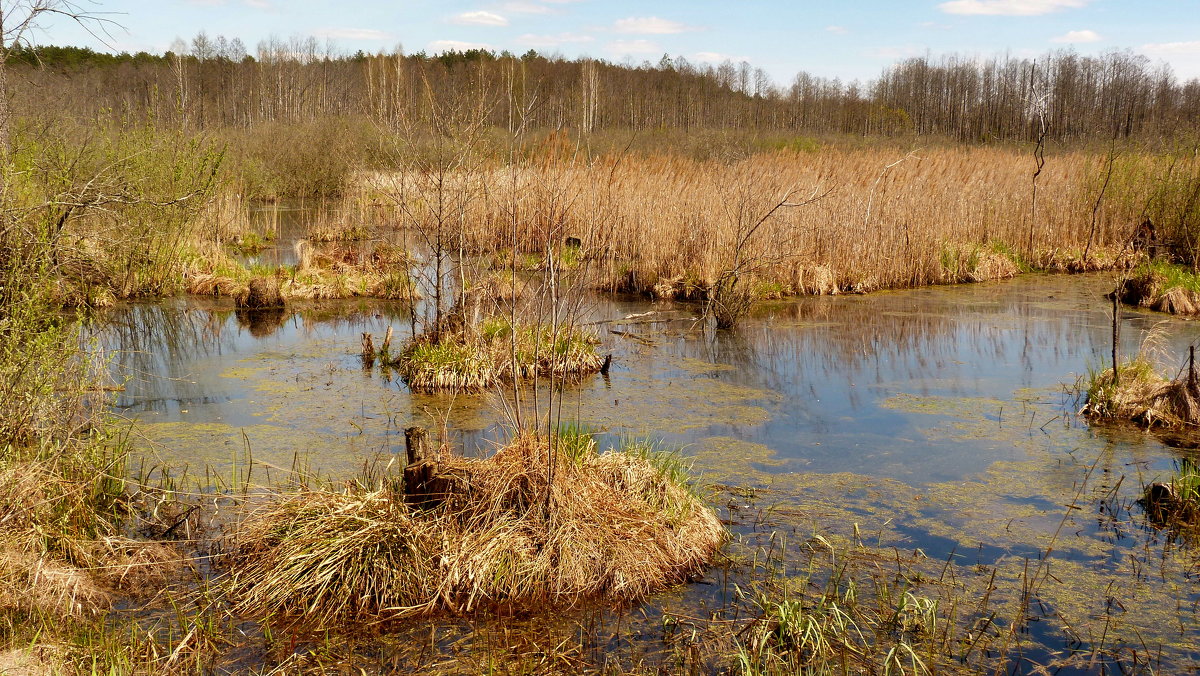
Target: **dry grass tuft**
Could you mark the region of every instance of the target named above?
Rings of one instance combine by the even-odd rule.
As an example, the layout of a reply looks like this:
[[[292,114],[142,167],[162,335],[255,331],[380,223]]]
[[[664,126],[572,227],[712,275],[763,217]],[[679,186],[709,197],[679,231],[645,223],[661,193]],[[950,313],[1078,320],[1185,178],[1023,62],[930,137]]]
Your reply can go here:
[[[594,334],[577,329],[564,328],[557,332],[546,326],[513,326],[507,319],[491,318],[476,326],[467,326],[457,331],[444,331],[436,337],[422,335],[413,340],[387,365],[395,367],[408,387],[415,392],[482,391],[504,380],[550,376],[563,377],[581,377],[599,372],[605,360],[596,350],[599,341]]]
[[[229,563],[229,588],[240,612],[283,616],[321,627],[347,622],[380,621],[439,612],[466,613],[489,605],[573,605],[586,598],[639,599],[700,573],[724,541],[726,532],[715,515],[692,491],[677,458],[641,446],[597,455],[594,446],[557,438],[555,454],[547,440],[525,436],[485,460],[453,458],[441,462],[440,473],[449,489],[440,506],[421,510],[406,504],[399,482],[356,483],[342,490],[317,489],[282,498],[248,515],[237,532]]]
[[[1200,280],[1191,271],[1179,266],[1157,261],[1151,261],[1137,268],[1121,289],[1121,299],[1123,303],[1178,315],[1193,315],[1200,314]]]
[[[1131,360],[1119,365],[1115,383],[1112,368],[1090,374],[1087,385],[1087,402],[1081,412],[1090,417],[1129,420],[1148,427],[1175,428],[1200,425],[1200,375],[1186,370],[1174,380],[1161,376],[1154,366],[1155,359],[1151,355],[1160,351],[1161,336],[1156,329],[1147,336],[1138,355]]]
[[[113,590],[135,595],[147,590],[161,588],[168,576],[178,571],[179,553],[167,544],[130,539],[123,534],[122,518],[127,507],[124,480],[108,477],[123,468],[112,465],[118,458],[95,454],[93,449],[71,448],[49,459],[24,458],[0,460],[0,612],[36,614],[53,617],[79,617],[103,610],[111,603]]]
[[[995,252],[985,252],[980,256],[975,268],[968,273],[967,277],[969,281],[976,282],[1005,279],[1009,279],[1019,274],[1020,270],[1018,266],[1010,256]]]
[[[281,288],[280,279],[276,276],[260,276],[251,280],[244,292],[239,292],[235,297],[237,307],[254,310],[273,308],[279,308],[285,306],[285,300]]]
[[[35,555],[27,551],[10,549],[0,553],[0,613],[40,614],[62,617],[78,617],[92,614],[112,601],[110,595],[91,575],[80,569],[49,557]]]

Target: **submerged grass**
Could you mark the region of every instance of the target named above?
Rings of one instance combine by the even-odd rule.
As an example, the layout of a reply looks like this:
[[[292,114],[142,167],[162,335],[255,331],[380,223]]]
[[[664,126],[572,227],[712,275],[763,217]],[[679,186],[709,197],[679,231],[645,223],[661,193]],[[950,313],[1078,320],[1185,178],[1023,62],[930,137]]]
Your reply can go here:
[[[463,613],[494,606],[575,605],[588,598],[636,600],[700,573],[724,541],[725,531],[714,514],[676,474],[634,452],[596,452],[594,445],[582,444],[575,453],[554,453],[550,440],[523,436],[485,461],[445,457],[438,468],[448,487],[440,505],[425,510],[409,505],[396,480],[353,483],[343,489],[323,487],[280,498],[256,511],[236,532],[229,562],[229,588],[239,610],[259,616],[280,616],[317,627],[395,619],[438,612]]]

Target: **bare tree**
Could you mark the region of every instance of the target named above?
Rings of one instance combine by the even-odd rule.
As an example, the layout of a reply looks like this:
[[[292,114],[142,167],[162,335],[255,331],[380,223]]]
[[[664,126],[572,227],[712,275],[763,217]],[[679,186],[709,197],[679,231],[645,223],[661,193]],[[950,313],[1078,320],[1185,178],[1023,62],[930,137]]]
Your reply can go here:
[[[83,26],[91,32],[103,27],[105,20],[94,12],[85,10],[80,3],[70,0],[0,0],[0,160],[7,160],[11,152],[11,110],[6,63],[15,50],[30,48],[30,33],[43,22],[56,17],[66,18]]]

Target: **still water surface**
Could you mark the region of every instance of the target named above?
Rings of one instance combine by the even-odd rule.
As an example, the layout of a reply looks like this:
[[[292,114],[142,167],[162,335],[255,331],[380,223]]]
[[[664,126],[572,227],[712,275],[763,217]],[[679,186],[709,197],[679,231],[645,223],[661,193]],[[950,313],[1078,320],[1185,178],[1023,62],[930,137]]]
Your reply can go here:
[[[689,456],[706,482],[764,489],[817,524],[843,532],[860,525],[885,543],[973,566],[1039,558],[1053,540],[1057,581],[1043,590],[1044,603],[1081,626],[1098,618],[1105,596],[1082,591],[1128,579],[1129,636],[1160,645],[1164,667],[1181,668],[1200,659],[1195,560],[1144,523],[1132,501],[1144,483],[1166,476],[1182,453],[1149,434],[1120,427],[1093,428],[1073,414],[1080,404],[1071,388],[1080,375],[1105,363],[1110,353],[1109,276],[1026,276],[1009,281],[850,296],[805,298],[769,304],[734,332],[704,331],[689,305],[605,298],[592,300],[590,313],[605,350],[615,355],[610,377],[595,376],[563,393],[563,416],[596,427],[608,444],[623,436],[653,437]],[[360,333],[381,334],[391,325],[403,340],[409,315],[401,305],[370,301],[326,303],[253,320],[218,302],[188,299],[117,311],[103,341],[119,353],[113,369],[127,384],[114,410],[134,421],[138,450],[154,461],[224,472],[251,457],[263,473],[283,472],[297,460],[334,477],[347,476],[381,454],[402,453],[404,427],[446,423],[458,449],[479,456],[504,439],[506,414],[498,396],[414,396],[400,382],[363,367],[358,354]],[[1124,313],[1122,350],[1131,354],[1152,327],[1164,332],[1166,353],[1177,368],[1189,344],[1200,342],[1200,324],[1141,312]],[[1124,501],[1131,524],[1114,525],[1103,510]],[[1129,568],[1162,557],[1157,579]],[[1180,557],[1166,571],[1165,556]]]

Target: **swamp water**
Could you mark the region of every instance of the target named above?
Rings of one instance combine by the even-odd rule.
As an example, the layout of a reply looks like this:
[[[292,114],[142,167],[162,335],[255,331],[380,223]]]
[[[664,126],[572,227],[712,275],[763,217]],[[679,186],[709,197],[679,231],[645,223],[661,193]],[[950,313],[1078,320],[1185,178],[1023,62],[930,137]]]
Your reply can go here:
[[[615,354],[612,372],[566,389],[562,416],[599,430],[603,446],[624,437],[653,438],[687,456],[734,532],[734,541],[707,577],[627,609],[591,609],[547,617],[514,616],[417,622],[343,645],[345,659],[364,668],[478,672],[498,663],[520,663],[522,671],[570,670],[599,665],[715,669],[736,663],[721,653],[716,627],[745,625],[747,592],[762,578],[790,578],[835,567],[841,552],[861,548],[860,563],[901,591],[910,587],[938,600],[941,613],[965,628],[954,640],[963,669],[978,668],[1003,653],[1008,671],[1020,674],[1048,664],[1055,673],[1175,673],[1195,669],[1200,656],[1200,543],[1182,542],[1150,525],[1136,502],[1143,484],[1166,477],[1182,453],[1146,433],[1123,427],[1091,427],[1073,414],[1081,404],[1070,390],[1077,377],[1104,364],[1110,351],[1109,276],[1024,276],[1012,281],[770,303],[735,331],[707,334],[693,319],[694,306],[602,299],[590,303],[603,351]],[[188,465],[193,476],[252,473],[253,484],[277,480],[298,462],[331,478],[351,476],[367,463],[403,453],[403,428],[416,424],[449,430],[455,447],[470,455],[483,455],[504,439],[504,412],[497,395],[412,395],[399,381],[362,367],[359,334],[394,327],[401,342],[409,320],[404,306],[374,301],[326,302],[265,317],[240,314],[224,303],[188,299],[119,309],[101,340],[118,354],[113,367],[126,383],[113,411],[133,421],[134,445],[149,464]],[[1127,310],[1123,320],[1123,352],[1130,355],[1148,330],[1164,321],[1171,356],[1200,340],[1200,323]],[[321,643],[302,643],[288,659],[320,659]],[[989,632],[1010,635],[972,653],[972,643]],[[264,662],[258,655],[231,659],[230,670]]]

